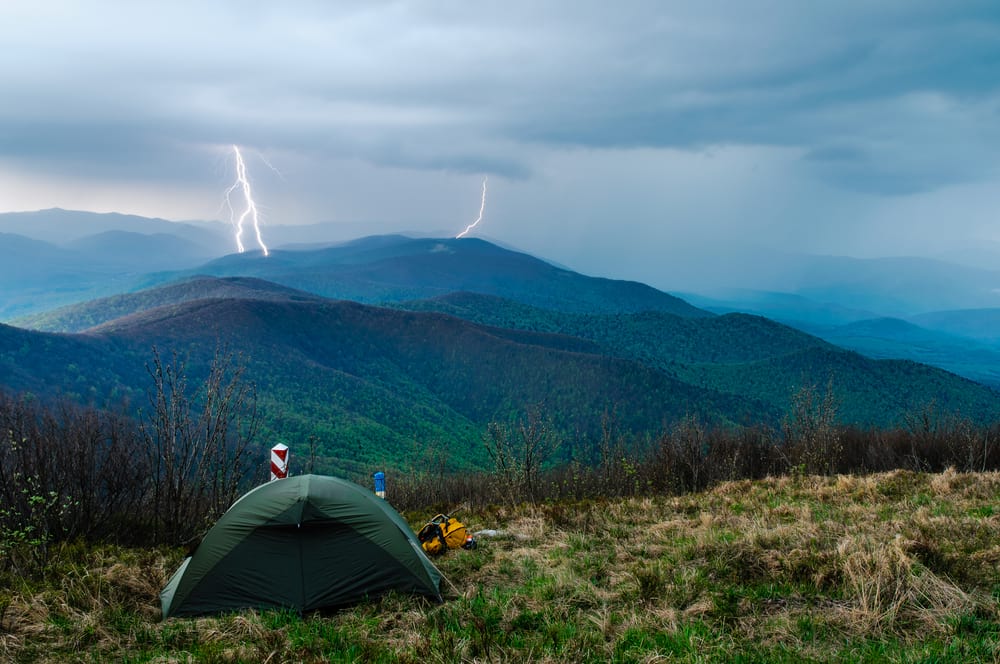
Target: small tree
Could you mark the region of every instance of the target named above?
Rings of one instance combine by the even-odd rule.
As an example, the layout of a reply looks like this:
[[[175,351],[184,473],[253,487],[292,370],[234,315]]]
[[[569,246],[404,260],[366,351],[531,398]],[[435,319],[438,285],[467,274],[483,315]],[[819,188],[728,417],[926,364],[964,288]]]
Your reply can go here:
[[[149,458],[154,535],[158,542],[175,542],[191,537],[227,509],[238,496],[243,482],[250,473],[253,465],[249,452],[258,427],[255,386],[243,380],[245,369],[227,350],[217,348],[204,383],[193,393],[188,389],[186,364],[174,352],[169,363],[165,363],[154,346],[152,363],[146,367],[154,383],[149,393],[150,412],[141,413],[140,428]]]
[[[660,436],[655,453],[658,479],[658,483],[665,489],[678,493],[702,490],[708,483],[708,432],[705,426],[696,416],[688,414]]]
[[[790,411],[783,421],[782,428],[791,466],[800,467],[807,473],[834,474],[840,461],[842,447],[839,431],[836,424],[837,410],[837,402],[833,390],[832,378],[828,383],[825,393],[820,395],[815,385],[804,385],[792,397]]]
[[[509,503],[514,504],[526,501],[535,501],[537,494],[539,473],[542,465],[546,463],[556,448],[558,441],[550,421],[542,415],[541,406],[536,404],[529,407],[524,416],[511,423],[490,422],[483,439],[488,454],[493,462],[495,476],[501,486],[501,491]]]

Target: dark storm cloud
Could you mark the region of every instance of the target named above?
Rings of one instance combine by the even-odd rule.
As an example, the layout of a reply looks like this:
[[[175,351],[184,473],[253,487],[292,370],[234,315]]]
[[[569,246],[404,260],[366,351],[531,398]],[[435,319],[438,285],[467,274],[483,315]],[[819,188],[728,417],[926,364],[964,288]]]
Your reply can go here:
[[[231,143],[278,155],[297,165],[302,190],[286,192],[306,221],[348,209],[360,216],[371,200],[347,200],[353,191],[377,192],[386,187],[384,168],[420,174],[420,189],[393,175],[393,186],[427,202],[416,216],[437,217],[441,197],[465,177],[474,196],[479,175],[487,173],[525,184],[506,192],[532,198],[505,202],[523,218],[557,219],[566,205],[582,206],[569,218],[579,221],[606,204],[591,200],[596,188],[639,228],[658,229],[663,218],[711,217],[716,225],[748,223],[738,210],[715,208],[719,188],[748,199],[768,190],[757,217],[774,235],[785,237],[817,205],[862,219],[855,196],[905,197],[997,177],[995,146],[1000,140],[1000,7],[995,2],[855,1],[820,3],[780,0],[749,2],[491,2],[221,3],[40,0],[0,5],[0,91],[0,171],[38,179],[51,174],[128,182],[218,185]],[[693,171],[701,176],[676,193],[674,183]]]
[[[449,161],[440,136],[451,128],[457,141],[471,137],[595,147],[692,146],[733,143],[810,145],[829,131],[844,131],[828,118],[839,105],[889,98],[916,91],[979,97],[995,93],[1000,79],[1000,20],[988,3],[898,3],[869,8],[869,3],[837,3],[837,9],[794,2],[734,3],[518,3],[480,7],[448,3],[433,6],[381,4],[330,11],[320,4],[279,8],[230,3],[225,10],[199,9],[189,3],[190,23],[180,10],[153,16],[151,25],[133,25],[113,14],[114,3],[95,3],[97,17],[83,17],[85,30],[103,27],[107,34],[79,35],[57,22],[38,37],[37,50],[18,60],[26,71],[19,77],[25,117],[12,107],[4,115],[23,139],[1,145],[6,157],[66,145],[73,154],[81,140],[67,140],[62,127],[78,127],[87,142],[106,143],[113,154],[120,143],[113,128],[146,117],[134,131],[160,132],[168,139],[194,142],[222,134],[231,142],[249,134],[278,142],[319,134],[329,148],[364,149],[366,130],[380,134],[383,143],[401,141],[443,155],[422,160],[430,168]],[[455,166],[468,169],[471,157],[463,153]],[[400,150],[402,166],[415,161]]]

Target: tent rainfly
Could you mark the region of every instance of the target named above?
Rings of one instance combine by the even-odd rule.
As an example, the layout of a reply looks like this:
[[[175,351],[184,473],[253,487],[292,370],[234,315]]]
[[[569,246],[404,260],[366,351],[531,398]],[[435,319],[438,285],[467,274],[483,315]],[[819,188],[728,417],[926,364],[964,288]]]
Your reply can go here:
[[[268,482],[250,491],[234,503],[205,536],[195,552],[183,561],[160,595],[164,619],[175,616],[193,616],[250,608],[289,608],[300,612],[340,606],[392,590],[422,594],[440,601],[440,573],[426,557],[408,524],[388,503],[354,483],[328,476],[302,475]]]

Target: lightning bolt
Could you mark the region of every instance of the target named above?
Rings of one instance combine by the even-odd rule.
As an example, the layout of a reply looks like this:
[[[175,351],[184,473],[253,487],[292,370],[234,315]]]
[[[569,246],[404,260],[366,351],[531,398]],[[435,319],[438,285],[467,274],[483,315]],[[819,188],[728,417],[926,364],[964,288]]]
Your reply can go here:
[[[269,256],[268,247],[264,244],[261,234],[259,216],[257,206],[253,198],[250,184],[246,171],[246,166],[239,148],[234,143],[233,148],[236,160],[236,181],[225,191],[225,201],[230,211],[230,219],[234,228],[237,247],[239,253],[244,253],[245,248],[242,242],[243,225],[248,216],[252,220],[257,242],[262,249],[264,256]],[[243,196],[246,202],[246,209],[237,217],[231,201],[231,194],[238,188],[242,188]]]
[[[269,168],[283,181],[287,182],[286,178],[280,170],[276,167],[266,158],[264,154],[257,152],[258,158]]]
[[[485,207],[486,194],[487,190],[487,181],[488,177],[484,176],[482,184],[482,194],[481,205],[478,217],[474,222],[469,225],[460,233],[455,237],[458,239],[463,237],[479,224],[482,219]]]

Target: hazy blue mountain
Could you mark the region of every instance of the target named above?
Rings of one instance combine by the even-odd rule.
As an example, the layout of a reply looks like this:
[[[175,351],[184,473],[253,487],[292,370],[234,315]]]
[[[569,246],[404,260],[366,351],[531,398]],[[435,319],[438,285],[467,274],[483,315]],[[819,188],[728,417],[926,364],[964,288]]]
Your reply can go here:
[[[725,310],[752,311],[770,316],[780,309],[780,319],[830,324],[883,316],[904,317],[930,311],[950,309],[1000,307],[1000,270],[927,258],[914,257],[860,258],[785,253],[756,248],[723,248],[708,270],[696,261],[665,263],[668,275],[658,281],[673,292],[694,293],[720,301]],[[806,297],[800,310],[792,300],[768,302],[763,293]],[[850,310],[865,312],[855,318]],[[816,304],[832,311],[816,310]],[[816,314],[828,316],[824,321]]]
[[[1000,264],[1000,241],[980,239],[975,246],[967,246],[963,248],[950,250],[935,256],[939,260],[991,270],[995,270]]]
[[[88,262],[85,256],[73,250],[63,248],[47,242],[12,233],[0,233],[0,283],[9,285],[20,280],[46,278],[54,281],[75,270],[83,268]]]
[[[498,296],[554,310],[587,312],[664,311],[687,317],[699,317],[712,315],[676,297],[637,282],[591,277],[557,267],[529,255],[502,248],[479,239],[416,239],[403,236],[374,236],[334,247],[303,251],[274,251],[266,258],[259,252],[229,255],[199,267],[200,272],[221,276],[254,276],[327,297],[370,303],[390,302],[432,297],[458,291],[469,291]]]
[[[952,310],[930,312],[910,317],[912,321],[920,325],[952,334],[982,341],[995,346],[1000,346],[1000,308]]]
[[[103,287],[106,292],[123,286],[114,282],[115,271],[84,253],[56,246],[50,243],[14,234],[1,234],[0,239],[0,320],[9,319],[20,313],[47,309],[68,302],[85,300],[100,294]]]
[[[700,307],[716,313],[740,311],[762,315],[815,335],[837,345],[877,359],[888,358],[907,359],[929,364],[993,386],[1000,385],[1000,308],[933,312],[914,315],[903,319],[878,315],[869,310],[855,309],[797,294],[728,289],[714,292],[712,298],[703,295],[683,294],[685,299]],[[827,292],[824,296],[851,301],[858,299],[849,292]]]
[[[38,211],[0,213],[0,232],[14,233],[62,246],[85,237],[111,231],[124,231],[146,235],[165,234],[182,238],[196,246],[210,256],[218,256],[234,250],[233,240],[223,224],[209,222],[177,222],[160,219],[114,213],[99,213],[52,208]]]
[[[801,275],[801,284],[795,292],[810,298],[878,312],[884,315],[906,316],[947,307],[952,308],[1000,306],[1000,271],[960,266],[946,262],[920,258],[851,259],[825,257],[812,263]]]
[[[157,280],[146,275],[159,270],[178,270],[192,267],[220,254],[221,243],[213,231],[191,225],[125,215],[76,212],[55,209],[36,212],[0,214],[0,231],[13,229],[18,232],[0,232],[0,320],[7,320],[102,296],[134,290]]]
[[[106,270],[120,270],[132,272],[146,272],[162,270],[176,270],[201,264],[217,255],[204,247],[182,236],[165,233],[144,234],[130,231],[112,230],[75,239],[67,243],[66,247],[93,260],[94,264]]]
[[[678,293],[678,295],[698,307],[718,314],[739,312],[763,316],[792,326],[807,325],[837,325],[875,318],[878,315],[871,311],[848,307],[834,303],[817,301],[804,296],[792,293],[729,288],[712,290],[709,294],[697,293]]]

